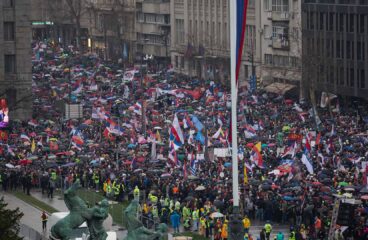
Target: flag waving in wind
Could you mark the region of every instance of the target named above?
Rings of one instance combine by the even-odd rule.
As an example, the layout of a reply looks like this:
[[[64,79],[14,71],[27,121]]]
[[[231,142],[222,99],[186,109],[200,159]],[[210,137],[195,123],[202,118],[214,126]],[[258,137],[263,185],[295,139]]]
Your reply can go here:
[[[233,32],[229,33],[231,34],[231,38],[235,38],[236,42],[235,65],[236,69],[235,72],[236,84],[235,88],[237,89],[239,74],[241,66],[241,62],[243,51],[245,37],[246,23],[246,19],[248,3],[248,0],[236,0],[235,7],[235,12],[231,13],[232,14],[236,14],[236,23],[235,32],[236,36],[232,36]],[[233,135],[229,134],[229,140],[231,143],[232,139],[232,136]],[[232,124],[230,124],[230,133],[233,131],[232,128]],[[234,56],[233,54],[232,57]],[[232,68],[234,67],[233,65]],[[237,100],[237,95],[236,98]]]

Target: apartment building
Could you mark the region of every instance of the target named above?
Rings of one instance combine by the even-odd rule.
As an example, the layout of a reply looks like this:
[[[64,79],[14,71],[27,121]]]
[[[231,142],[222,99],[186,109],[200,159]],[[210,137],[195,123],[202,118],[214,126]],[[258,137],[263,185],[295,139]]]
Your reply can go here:
[[[170,24],[172,23],[170,17],[170,0],[136,0],[136,23],[135,27],[136,31],[137,48],[135,61],[141,61],[143,56],[150,55],[152,61],[164,63],[169,63],[170,49]]]
[[[302,4],[303,40],[303,86],[306,90],[311,89],[318,92],[323,91],[330,92],[344,96],[350,96],[368,99],[368,1],[356,0],[318,0],[304,0]]]
[[[258,82],[265,86],[275,83],[279,83],[290,87],[284,88],[287,89],[300,86],[301,76],[302,35],[301,16],[301,1],[295,0],[260,0],[256,2],[256,15],[257,43],[261,43],[256,48],[257,56],[261,57],[256,61],[260,64],[257,68],[257,74]]]
[[[32,83],[31,64],[31,50],[30,46],[31,40],[31,25],[29,12],[30,4],[28,0],[2,0],[0,3],[0,98],[6,98],[10,109],[10,119],[26,119],[31,117],[32,111],[32,100],[31,87]]]

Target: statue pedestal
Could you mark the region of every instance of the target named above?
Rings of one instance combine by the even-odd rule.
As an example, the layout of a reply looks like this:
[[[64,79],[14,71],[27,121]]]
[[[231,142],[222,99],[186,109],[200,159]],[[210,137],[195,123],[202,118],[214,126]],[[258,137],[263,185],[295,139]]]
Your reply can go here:
[[[229,236],[228,240],[243,240],[244,238],[244,230],[242,222],[242,217],[239,210],[240,210],[239,207],[233,207],[233,213],[230,215],[229,228],[228,232]]]

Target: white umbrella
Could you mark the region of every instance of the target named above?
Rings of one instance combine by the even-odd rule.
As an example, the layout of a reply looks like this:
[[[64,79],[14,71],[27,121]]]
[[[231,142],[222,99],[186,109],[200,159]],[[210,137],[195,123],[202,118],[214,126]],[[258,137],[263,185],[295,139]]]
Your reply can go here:
[[[201,186],[196,187],[195,191],[201,191],[205,190],[205,187],[203,185],[199,185]]]
[[[215,212],[211,214],[210,217],[213,218],[221,218],[225,216],[221,213],[219,212]]]
[[[14,168],[14,165],[13,165],[9,163],[8,163],[4,165],[8,168]]]

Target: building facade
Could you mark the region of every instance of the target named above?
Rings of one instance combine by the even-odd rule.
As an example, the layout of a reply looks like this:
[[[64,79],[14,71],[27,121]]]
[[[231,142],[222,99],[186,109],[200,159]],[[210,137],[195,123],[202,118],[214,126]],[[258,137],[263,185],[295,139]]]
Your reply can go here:
[[[140,61],[144,56],[148,55],[152,56],[151,60],[157,63],[160,62],[164,64],[165,60],[168,64],[170,53],[170,26],[171,22],[170,15],[170,0],[136,0],[136,23],[135,27],[136,31],[137,49],[135,59],[136,61]]]
[[[368,99],[368,35],[368,2],[357,0],[344,1],[340,0],[326,0],[322,1],[310,0],[304,0],[302,5],[303,33],[303,87],[308,90],[330,92],[341,95],[359,97]]]
[[[171,62],[175,71],[205,79],[218,79],[223,81],[229,79],[230,65],[230,40],[229,33],[230,29],[229,8],[229,0],[172,0],[170,9],[171,15]]]
[[[32,92],[31,87],[32,83],[31,64],[31,49],[30,45],[32,32],[29,12],[30,4],[28,0],[2,0],[0,3],[0,98],[6,98],[7,100],[10,112],[9,113],[11,119],[26,119],[31,117],[32,111]]]
[[[294,85],[298,87],[300,85],[301,77],[302,36],[301,17],[301,1],[291,0],[260,0],[256,2],[256,23],[257,35],[256,40],[259,44],[256,48],[257,55],[256,62],[260,64],[257,68],[257,78],[258,82],[265,86],[275,82]]]
[[[136,47],[135,44],[136,40],[135,21],[135,0],[89,0],[86,6],[86,14],[88,19],[88,23],[89,49],[90,51],[100,53],[98,54],[106,59],[116,60],[121,59],[125,61],[130,61],[133,59]]]

